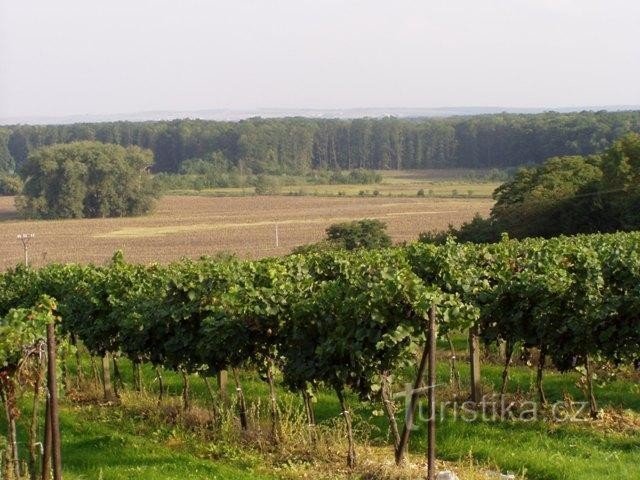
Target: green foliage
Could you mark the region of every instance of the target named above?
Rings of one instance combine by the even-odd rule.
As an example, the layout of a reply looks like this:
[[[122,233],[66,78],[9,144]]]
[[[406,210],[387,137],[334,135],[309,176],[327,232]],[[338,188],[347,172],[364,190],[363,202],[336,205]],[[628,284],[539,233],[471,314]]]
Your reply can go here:
[[[18,168],[25,163],[29,153],[43,146],[76,141],[93,140],[125,146],[135,145],[153,150],[155,160],[154,172],[177,173],[183,171],[183,163],[192,159],[208,160],[215,155],[222,156],[230,169],[256,174],[305,174],[311,169],[330,172],[364,170],[448,168],[503,169],[517,166],[538,164],[550,157],[593,154],[607,148],[620,136],[631,131],[640,132],[640,112],[602,112],[523,114],[505,114],[442,118],[402,119],[397,118],[337,120],[299,118],[271,119],[254,118],[238,122],[221,122],[197,120],[178,120],[158,122],[123,122],[45,126],[18,125],[7,127],[10,134],[6,144]],[[335,183],[376,183],[375,175],[367,174],[336,174]],[[492,178],[504,181],[504,174],[496,171]]]
[[[55,320],[53,312],[56,308],[56,302],[44,294],[37,303],[30,308],[11,309],[7,314],[0,318],[0,372],[7,369],[15,368],[30,347],[46,338],[46,326]]]
[[[341,391],[348,389],[364,401],[375,401],[381,374],[399,372],[415,361],[415,352],[424,346],[426,314],[434,307],[440,336],[478,325],[484,342],[505,341],[542,349],[562,372],[584,363],[586,356],[622,365],[640,360],[640,232],[538,239],[511,240],[505,236],[496,244],[458,244],[450,239],[439,245],[423,243],[400,248],[354,251],[329,251],[254,261],[242,261],[231,258],[184,260],[167,266],[127,264],[119,251],[110,264],[102,266],[52,265],[36,270],[20,267],[0,274],[0,365],[14,366],[31,344],[43,340],[43,328],[58,315],[60,332],[77,336],[93,354],[120,353],[135,361],[149,361],[176,371],[183,370],[211,373],[220,369],[249,365],[264,375],[266,365],[275,364],[291,392],[326,386]],[[478,422],[472,427],[493,438],[504,438],[505,430],[513,431],[529,445],[550,451],[567,439],[540,437],[540,423],[522,423],[515,431],[513,422]],[[626,437],[609,450],[632,459],[633,440]],[[579,438],[577,426],[554,425],[554,433]],[[458,455],[460,439],[446,434],[442,444]],[[556,397],[576,390],[571,381],[560,385],[554,377]],[[452,422],[452,429],[467,439],[469,422]],[[527,457],[543,476],[547,474],[539,458]],[[117,414],[124,428],[135,428],[131,420]],[[503,451],[480,444],[483,452]],[[587,446],[579,454],[592,461]],[[63,431],[75,431],[77,425],[67,424]],[[625,388],[619,396],[635,397]],[[70,442],[72,451],[84,442]],[[586,469],[572,465],[570,472]],[[55,304],[42,295],[56,297]],[[519,372],[520,380],[531,373]],[[136,418],[148,418],[136,411]],[[471,441],[463,441],[466,450]]]
[[[296,247],[292,250],[292,254],[306,254],[319,253],[329,251],[334,251],[338,250],[342,248],[340,244],[327,240],[323,240],[318,242],[310,244],[301,245]]]
[[[266,175],[260,175],[256,178],[254,186],[255,188],[255,193],[258,195],[266,195],[277,194],[280,190],[280,183],[277,177]]]
[[[154,178],[163,190],[176,189],[194,189],[198,190],[212,188],[246,187],[252,179],[240,168],[232,166],[226,157],[220,152],[214,152],[202,158],[194,158],[185,160],[181,166],[179,174],[158,173]]]
[[[215,372],[224,368],[252,365],[262,372],[273,363],[282,372],[286,385],[294,391],[324,384],[342,392],[347,387],[364,399],[374,399],[380,374],[403,368],[423,344],[427,310],[435,307],[440,335],[477,325],[485,342],[507,341],[541,349],[563,372],[584,362],[587,357],[628,364],[640,360],[640,233],[613,234],[519,240],[504,238],[496,244],[459,244],[449,239],[442,245],[421,243],[409,247],[351,251],[339,250],[255,261],[204,258],[197,261],[187,260],[163,267],[127,264],[119,252],[106,266],[51,265],[35,271],[22,267],[0,274],[0,314],[8,328],[0,331],[6,362],[14,361],[18,352],[37,335],[32,334],[33,305],[40,305],[43,294],[56,298],[57,306],[49,305],[47,312],[61,316],[60,331],[76,336],[92,353],[119,352],[138,362],[147,361],[176,370]]]
[[[312,258],[311,274],[324,277],[323,282],[314,285],[314,294],[304,296],[297,301],[285,326],[281,348],[285,361],[282,368],[285,382],[293,389],[303,389],[306,382],[315,385],[323,383],[339,391],[348,386],[362,398],[370,398],[382,372],[390,371],[409,362],[413,357],[415,339],[419,342],[423,332],[428,309],[439,302],[438,289],[427,287],[412,271],[402,251],[363,251],[352,255],[344,253],[327,254]]]
[[[4,174],[0,174],[0,196],[12,196],[19,195],[22,191],[23,187],[23,183],[19,176]]]
[[[495,204],[488,219],[483,219],[477,216],[457,229],[450,228],[448,233],[461,241],[490,242],[498,240],[502,232],[507,232],[511,237],[520,238],[539,236],[548,238],[564,234],[570,234],[638,230],[640,225],[640,134],[630,133],[617,141],[600,156],[553,157],[537,168],[522,169],[510,180],[494,191]],[[431,240],[428,234],[422,240]]]
[[[111,217],[143,214],[149,211],[156,195],[151,186],[148,170],[152,162],[152,152],[135,147],[124,148],[116,145],[104,144],[97,142],[75,142],[77,143],[55,145],[37,150],[30,155],[27,163],[23,165],[20,172],[25,181],[24,196],[19,198],[18,209],[25,216],[32,218],[80,218]]]
[[[380,183],[382,180],[382,175],[376,171],[358,168],[348,172],[338,171],[319,170],[313,172],[308,175],[309,181],[312,184],[364,184],[362,185]]]
[[[0,175],[4,173],[10,173],[14,171],[15,166],[15,162],[9,150],[9,139],[11,135],[11,131],[5,128],[0,128]]]
[[[640,228],[640,134],[629,134],[616,141],[603,157],[602,162],[603,178],[601,183],[602,201],[604,205],[604,214],[607,218],[603,222],[609,221],[608,229],[636,230]]]
[[[602,177],[600,157],[564,157],[550,159],[538,168],[521,170],[512,181],[506,183],[499,187],[494,194],[496,203],[492,210],[492,218],[499,223],[501,227],[515,237],[538,236],[548,237],[564,233],[578,233],[592,231],[594,223],[591,192],[595,192]]]
[[[364,219],[355,221],[335,224],[330,226],[326,231],[328,241],[338,246],[347,250],[353,250],[361,248],[369,249],[386,247],[391,245],[391,239],[386,232],[386,224],[379,220]]]

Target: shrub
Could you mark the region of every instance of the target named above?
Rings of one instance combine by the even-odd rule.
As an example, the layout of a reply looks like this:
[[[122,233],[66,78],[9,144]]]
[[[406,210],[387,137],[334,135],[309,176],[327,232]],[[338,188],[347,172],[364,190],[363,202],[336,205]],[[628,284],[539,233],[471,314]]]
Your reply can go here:
[[[258,175],[255,181],[255,193],[258,195],[270,195],[279,193],[280,185],[278,179],[274,177],[266,175]]]
[[[0,196],[12,196],[17,195],[21,193],[23,188],[23,184],[21,180],[18,176],[10,175],[0,175]]]
[[[327,238],[330,242],[348,250],[360,248],[378,248],[390,246],[392,242],[390,236],[385,232],[387,225],[379,220],[364,219],[361,220],[336,224],[330,226],[327,230]]]

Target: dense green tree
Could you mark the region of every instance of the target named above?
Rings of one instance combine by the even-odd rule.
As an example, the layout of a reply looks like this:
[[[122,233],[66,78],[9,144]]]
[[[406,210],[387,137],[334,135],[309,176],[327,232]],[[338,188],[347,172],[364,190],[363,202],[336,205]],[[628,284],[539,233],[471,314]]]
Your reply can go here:
[[[136,147],[122,147],[117,145],[86,141],[54,145],[39,149],[32,153],[20,172],[25,182],[23,196],[18,198],[17,204],[20,212],[27,217],[36,218],[62,218],[105,217],[139,215],[147,212],[152,206],[155,195],[151,186],[151,178],[148,170],[152,163],[152,152]]]
[[[615,142],[603,157],[602,163],[603,177],[600,191],[602,200],[605,206],[608,219],[612,222],[608,224],[609,230],[618,229],[627,230],[640,228],[640,134],[629,134]]]
[[[529,169],[524,169],[517,173],[514,179],[500,186],[494,193],[496,203],[491,212],[492,219],[498,222],[503,229],[515,237],[538,236],[552,236],[564,233],[576,233],[597,231],[601,226],[598,219],[601,215],[594,215],[594,195],[602,178],[601,161],[599,157],[585,157],[573,156],[551,158],[540,167]]]
[[[541,236],[550,237],[567,234],[626,231],[640,229],[640,134],[629,133],[618,140],[601,155],[560,157],[551,158],[539,167],[522,169],[509,181],[500,186],[493,194],[496,202],[488,219],[477,216],[457,229],[451,227],[448,232],[422,234],[421,241],[428,243],[441,243],[450,235],[462,241],[470,241],[482,243],[497,241],[503,231],[516,238]]]

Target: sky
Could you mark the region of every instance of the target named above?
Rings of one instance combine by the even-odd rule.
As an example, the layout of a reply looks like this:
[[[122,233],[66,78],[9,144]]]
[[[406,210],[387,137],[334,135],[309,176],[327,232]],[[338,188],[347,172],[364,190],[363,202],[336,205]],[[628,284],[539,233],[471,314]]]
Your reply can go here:
[[[0,0],[0,118],[27,116],[50,116],[169,110],[295,108],[341,109],[371,107],[435,108],[447,106],[556,107],[640,104],[640,0],[7,0]]]

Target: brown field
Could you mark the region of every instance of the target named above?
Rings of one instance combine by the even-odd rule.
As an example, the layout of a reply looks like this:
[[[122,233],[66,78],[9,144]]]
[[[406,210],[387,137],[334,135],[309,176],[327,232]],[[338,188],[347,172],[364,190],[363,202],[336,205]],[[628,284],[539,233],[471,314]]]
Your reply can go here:
[[[296,246],[317,241],[323,238],[325,229],[332,223],[354,219],[377,218],[387,223],[389,233],[396,242],[415,240],[420,232],[444,229],[450,224],[457,225],[472,218],[476,212],[486,215],[493,203],[491,199],[391,198],[374,197],[358,198],[332,197],[292,197],[280,196],[227,198],[192,196],[166,196],[161,199],[153,213],[146,217],[43,221],[26,221],[17,219],[12,197],[0,197],[0,269],[5,269],[23,260],[22,246],[15,236],[20,233],[36,233],[30,247],[31,264],[38,265],[53,262],[103,263],[109,259],[115,250],[122,249],[129,261],[148,263],[156,261],[165,262],[184,257],[193,257],[220,252],[231,252],[245,258],[256,258],[286,254]],[[276,224],[279,232],[279,248],[275,244]]]

